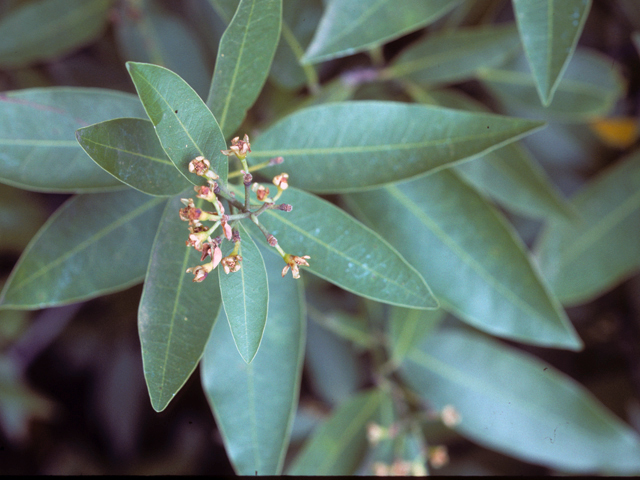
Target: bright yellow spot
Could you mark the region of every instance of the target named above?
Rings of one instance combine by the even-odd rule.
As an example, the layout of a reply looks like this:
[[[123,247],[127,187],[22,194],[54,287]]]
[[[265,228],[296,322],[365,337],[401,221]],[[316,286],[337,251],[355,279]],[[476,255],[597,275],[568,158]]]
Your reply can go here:
[[[605,144],[612,147],[624,149],[634,144],[638,138],[639,133],[638,120],[633,117],[619,117],[615,118],[603,118],[595,121],[590,124],[591,129],[599,138]]]

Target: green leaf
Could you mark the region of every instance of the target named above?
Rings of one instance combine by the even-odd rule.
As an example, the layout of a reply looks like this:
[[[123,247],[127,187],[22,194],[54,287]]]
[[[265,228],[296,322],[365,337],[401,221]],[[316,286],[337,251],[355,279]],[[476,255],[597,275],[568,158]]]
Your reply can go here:
[[[371,332],[367,317],[363,314],[356,315],[340,310],[332,310],[325,312],[316,309],[309,305],[307,307],[309,318],[334,334],[346,340],[363,349],[368,349],[373,347],[377,344],[377,340]]]
[[[206,183],[204,179],[188,172],[188,163],[198,156],[203,156],[209,160],[212,168],[220,177],[226,183],[228,168],[227,158],[220,151],[227,148],[222,133],[213,115],[194,90],[176,74],[162,67],[148,64],[128,62],[127,67],[146,112],[153,124],[161,144],[167,155],[179,170],[192,184],[199,185]]]
[[[298,89],[307,83],[312,90],[318,88],[318,78],[314,67],[310,65],[300,65],[299,61],[302,57],[305,49],[310,42],[322,14],[322,2],[318,0],[309,0],[302,2],[295,0],[283,0],[283,13],[281,37],[271,66],[270,77],[281,86],[288,89]]]
[[[211,72],[207,56],[192,25],[188,24],[177,15],[168,14],[159,6],[159,2],[145,0],[134,5],[130,3],[121,3],[118,8],[119,20],[114,23],[114,31],[118,49],[123,60],[156,64],[167,68],[177,73],[200,95],[207,95]]]
[[[523,46],[536,82],[536,88],[543,105],[548,106],[551,102],[557,87],[576,47],[591,6],[591,0],[512,0],[514,10]]]
[[[353,474],[363,456],[367,447],[366,426],[376,416],[385,396],[381,391],[371,390],[359,394],[342,404],[332,413],[331,417],[314,432],[294,461],[287,473],[289,475],[348,475]]]
[[[323,105],[302,110],[285,118],[262,134],[252,145],[253,152],[248,158],[253,162],[283,155],[290,183],[296,187],[320,193],[348,192],[370,188],[420,175],[492,150],[517,139],[541,127],[541,122],[501,116],[496,114],[467,112],[436,107],[395,102],[361,101]],[[266,176],[282,172],[282,166],[265,169]]]
[[[484,194],[491,197],[512,211],[539,218],[546,218],[549,214],[567,218],[575,215],[545,172],[526,149],[518,143],[512,143],[489,153],[482,157],[454,167],[458,173],[478,190]],[[451,108],[457,108],[475,111],[487,111],[486,106],[452,90],[429,91],[430,96],[441,105]]]
[[[387,42],[432,23],[459,4],[461,0],[404,0],[400,9],[396,0],[387,0],[363,1],[357,0],[331,1],[327,6],[313,39],[302,59],[302,63],[315,63],[346,56],[379,46]]]
[[[280,475],[288,444],[299,393],[304,353],[305,331],[303,291],[301,282],[292,278],[281,278],[277,271],[280,263],[276,257],[265,255],[265,262],[269,271],[269,311],[266,329],[258,353],[251,364],[245,363],[239,356],[231,333],[222,313],[214,328],[208,341],[201,367],[202,383],[224,441],[226,451],[237,473],[241,475]]]
[[[406,382],[438,411],[449,404],[460,414],[460,423],[454,427],[456,431],[482,445],[531,463],[538,463],[568,473],[636,474],[640,472],[640,439],[637,433],[624,424],[599,403],[592,395],[570,378],[531,356],[514,350],[482,336],[458,330],[443,330],[432,334],[417,348],[410,352],[401,372]]]
[[[267,275],[263,258],[256,245],[241,223],[238,223],[241,239],[239,254],[242,258],[240,271],[225,273],[221,264],[218,268],[219,284],[225,312],[238,351],[246,363],[251,363],[259,348],[267,320],[269,297],[269,292]],[[227,256],[230,252],[224,252]]]
[[[394,307],[391,312],[387,326],[388,326],[389,343],[393,361],[399,365],[403,360],[407,353],[422,342],[440,323],[444,317],[445,311],[441,309],[432,311],[409,309]]]
[[[260,223],[276,237],[284,250],[293,254],[310,256],[310,266],[302,268],[355,294],[384,303],[426,309],[435,308],[439,305],[421,276],[399,253],[377,234],[332,204],[311,194],[289,187],[281,199],[292,204],[294,209],[287,213],[269,209],[259,217]]]
[[[499,65],[519,48],[516,26],[512,24],[502,24],[451,30],[427,36],[425,40],[405,49],[382,74],[386,78],[400,78],[422,83],[434,84],[441,83],[453,83],[473,78],[478,68]]]
[[[257,98],[266,80],[279,39],[282,13],[282,0],[241,0],[236,12],[221,40],[207,104],[217,119],[225,137],[229,137],[239,127],[247,112]]]
[[[13,68],[44,60],[61,57],[89,43],[101,34],[107,24],[111,0],[38,0],[40,1],[23,2],[21,6],[15,8],[0,20],[0,36],[3,40],[0,44],[0,66]]]
[[[435,294],[445,308],[474,326],[492,334],[532,344],[573,349],[580,349],[581,343],[558,302],[549,292],[536,269],[531,264],[530,257],[521,241],[503,217],[452,171],[446,170],[417,180],[366,193],[354,194],[348,197],[358,213],[404,255],[429,282]]]
[[[11,274],[0,297],[2,308],[35,309],[77,302],[124,289],[141,281],[144,277],[154,236],[166,199],[144,195],[134,190],[118,192],[76,196],[68,201],[53,214],[26,248]]]
[[[209,3],[216,13],[226,24],[230,23],[237,9],[240,0],[209,0]]]
[[[28,89],[4,93],[0,97],[0,181],[24,189],[48,192],[92,192],[124,188],[122,183],[98,167],[85,153],[74,138],[74,132],[79,128],[117,117],[144,117],[144,112],[136,96],[110,90],[66,87]]]
[[[145,193],[152,195],[164,196],[177,195],[191,184],[178,171],[175,166],[167,157],[156,135],[152,123],[147,120],[132,118],[119,118],[76,130],[76,139],[91,158],[106,171],[124,183]]]
[[[484,68],[479,71],[479,77],[492,94],[497,97],[504,106],[529,117],[545,118],[568,122],[585,122],[599,116],[606,116],[624,94],[625,82],[619,68],[615,65],[615,61],[597,52],[586,49],[578,49],[573,56],[562,79],[556,89],[552,102],[546,107],[541,107],[534,78],[527,70],[527,66],[523,56],[518,57],[512,62],[499,68]]]
[[[20,253],[45,221],[48,215],[41,198],[28,192],[0,184],[0,251],[8,250]]]
[[[179,218],[178,210],[183,207],[178,196],[168,202],[158,228],[151,254],[138,314],[138,327],[141,341],[144,373],[153,408],[157,411],[162,411],[182,387],[195,369],[203,354],[207,340],[222,305],[217,275],[211,273],[203,283],[194,283],[192,276],[186,273],[186,269],[201,264],[199,252],[185,246],[185,240],[189,235],[186,223]]]
[[[640,149],[636,151],[593,180],[570,201],[579,215],[573,222],[556,220],[549,223],[536,248],[541,268],[553,291],[563,303],[570,304],[582,303],[595,297],[612,288],[640,268],[640,243],[637,238],[640,227]]]
[[[359,354],[348,341],[323,328],[313,321],[308,321],[307,341],[305,359],[305,373],[309,386],[315,397],[330,405],[334,405],[347,400],[362,386],[365,373]]]

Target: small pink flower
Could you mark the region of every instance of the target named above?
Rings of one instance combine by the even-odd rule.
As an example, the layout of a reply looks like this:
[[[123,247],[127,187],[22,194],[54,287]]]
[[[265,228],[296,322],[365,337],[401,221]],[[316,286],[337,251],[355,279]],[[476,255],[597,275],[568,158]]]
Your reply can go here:
[[[294,279],[300,279],[299,268],[300,265],[309,266],[307,260],[310,259],[310,256],[306,255],[302,257],[288,254],[284,255],[284,259],[287,264],[284,268],[282,272],[282,277],[284,277],[290,268]]]
[[[248,135],[245,134],[242,141],[239,137],[232,138],[232,144],[228,150],[220,150],[224,155],[229,156],[235,155],[239,159],[245,159],[247,155],[251,150]]]
[[[289,177],[287,173],[282,173],[282,174],[275,176],[272,181],[274,185],[276,185],[280,190],[284,190],[288,188],[288,179]]]
[[[236,272],[240,270],[241,266],[242,257],[239,255],[231,255],[226,257],[222,258],[221,263],[226,274],[228,274],[232,272]]]

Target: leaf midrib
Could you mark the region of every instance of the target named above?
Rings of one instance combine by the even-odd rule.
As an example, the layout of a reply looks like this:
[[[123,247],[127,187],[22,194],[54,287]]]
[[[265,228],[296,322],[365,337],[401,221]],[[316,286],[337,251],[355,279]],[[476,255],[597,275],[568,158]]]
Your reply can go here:
[[[387,191],[433,233],[450,249],[455,253],[458,258],[468,265],[480,276],[499,293],[516,306],[533,317],[547,320],[547,317],[543,315],[527,302],[523,301],[520,296],[511,291],[508,287],[497,281],[497,279],[484,269],[485,268],[463,249],[423,211],[409,198],[402,193],[396,186],[386,186]]]
[[[483,133],[476,135],[460,136],[426,140],[421,142],[386,143],[377,145],[344,146],[309,148],[266,150],[252,151],[251,158],[260,157],[271,157],[275,155],[282,156],[293,155],[318,155],[372,153],[390,151],[416,150],[424,148],[430,148],[442,145],[454,145],[458,143],[463,143],[480,140],[489,141],[496,137],[502,137],[505,135],[511,135],[511,137],[522,135],[532,129],[537,128],[541,125],[537,124],[535,125],[528,125],[522,132],[516,133],[509,133],[508,129],[500,132]]]
[[[226,120],[231,103],[231,99],[233,95],[235,85],[242,59],[247,38],[247,34],[251,21],[256,2],[252,0],[250,11],[245,25],[241,43],[231,79],[223,107],[219,124],[220,128],[224,133],[225,130]]]
[[[156,162],[174,167],[175,165],[169,160],[157,157],[154,157],[137,152],[135,152],[116,147],[109,145],[103,144],[88,137],[82,137],[84,141],[91,143],[100,147],[108,149],[138,157],[147,159]]]
[[[279,221],[310,240],[333,253],[355,264],[377,276],[387,281],[405,292],[410,293],[411,297],[422,299],[423,297],[412,291],[407,289],[402,285],[390,278],[385,276],[377,271],[364,266],[363,264],[354,258],[347,256],[341,251],[313,236],[309,234],[309,232],[299,227],[293,223],[278,215],[267,211],[266,213],[271,217]],[[307,268],[320,277],[325,278],[325,276],[316,271],[311,266]],[[339,283],[332,279],[332,283],[340,284]]]
[[[59,265],[91,244],[107,235],[113,231],[154,206],[156,204],[166,200],[166,198],[160,197],[153,197],[145,203],[121,217],[117,220],[82,242],[72,249],[68,250],[65,254],[59,257],[55,260],[45,265],[40,269],[35,271],[32,275],[25,277],[22,281],[18,282],[12,290],[17,289],[28,283],[29,283],[45,274],[53,268]]]

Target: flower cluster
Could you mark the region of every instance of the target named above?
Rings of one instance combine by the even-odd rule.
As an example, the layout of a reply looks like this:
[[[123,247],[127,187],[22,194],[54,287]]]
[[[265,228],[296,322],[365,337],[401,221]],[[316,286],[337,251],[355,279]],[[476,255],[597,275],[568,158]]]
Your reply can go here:
[[[237,200],[234,193],[221,183],[216,182],[220,177],[212,170],[210,161],[202,156],[195,157],[189,164],[189,171],[206,180],[207,184],[194,187],[197,198],[210,203],[215,211],[208,211],[198,207],[192,198],[180,199],[185,206],[179,210],[180,219],[187,222],[189,226],[189,237],[185,244],[202,253],[201,262],[210,257],[209,263],[187,269],[187,273],[194,274],[193,282],[202,282],[218,265],[222,265],[223,271],[227,274],[239,271],[242,265],[240,237],[239,231],[233,226],[244,219],[250,219],[264,234],[269,245],[277,249],[286,264],[282,272],[283,278],[290,268],[295,279],[300,278],[299,266],[308,266],[309,255],[297,256],[286,253],[280,246],[277,239],[260,224],[258,216],[268,209],[275,209],[287,212],[293,210],[290,204],[277,204],[276,202],[288,187],[288,173],[282,173],[276,176],[271,180],[277,188],[277,193],[271,198],[269,188],[255,182],[246,161],[247,154],[252,152],[248,136],[244,135],[242,140],[238,137],[234,138],[228,150],[221,150],[221,154],[241,160],[242,168],[239,173],[242,177],[245,190],[245,199],[244,203]],[[232,252],[224,258],[220,246],[224,240],[235,243]],[[276,157],[263,164],[254,166],[253,170],[282,163],[282,157]],[[259,203],[255,205],[250,202],[252,191]],[[221,235],[213,237],[219,227]],[[202,222],[215,222],[210,227]],[[229,177],[238,175],[230,172]]]

